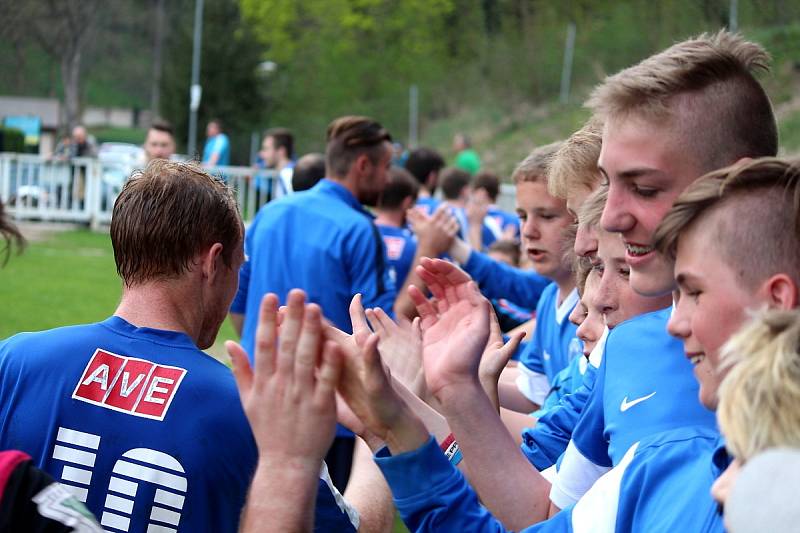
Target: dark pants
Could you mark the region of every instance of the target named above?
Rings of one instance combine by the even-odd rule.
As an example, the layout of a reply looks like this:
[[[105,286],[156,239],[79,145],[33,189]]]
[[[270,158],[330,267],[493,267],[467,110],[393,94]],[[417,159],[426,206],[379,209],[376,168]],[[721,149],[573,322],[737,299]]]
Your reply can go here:
[[[353,457],[355,439],[352,437],[336,437],[325,458],[332,482],[339,491],[343,493],[348,483]]]

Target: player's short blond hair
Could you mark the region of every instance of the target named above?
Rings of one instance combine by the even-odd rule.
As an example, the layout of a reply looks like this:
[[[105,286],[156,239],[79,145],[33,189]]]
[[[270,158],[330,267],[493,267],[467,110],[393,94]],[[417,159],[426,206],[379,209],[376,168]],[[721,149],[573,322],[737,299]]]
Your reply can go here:
[[[769,311],[760,315],[731,338],[722,350],[723,365],[730,369],[719,389],[719,401],[717,415],[720,428],[725,437],[727,447],[733,455],[741,460],[747,460],[765,449],[779,446],[800,447],[800,339],[800,310],[786,311]]]
[[[742,282],[750,287],[754,287],[773,274],[780,272],[788,274],[800,285],[800,162],[773,158],[762,158],[730,166],[707,174],[695,181],[681,194],[654,233],[654,246],[661,253],[672,259],[676,256],[681,236],[691,229],[700,225],[712,234],[711,242],[716,250],[737,273]]]
[[[608,186],[602,186],[591,194],[583,203],[578,210],[578,224],[581,226],[596,227],[600,230],[600,220],[606,203],[608,198]]]
[[[550,166],[555,155],[563,141],[558,141],[553,143],[541,146],[536,148],[521,162],[517,166],[512,174],[512,179],[516,186],[524,182],[540,182],[547,183]]]
[[[778,144],[777,126],[769,99],[754,74],[769,69],[770,57],[762,46],[744,39],[741,35],[722,30],[712,35],[704,34],[679,43],[607,78],[593,90],[587,105],[601,120],[622,119],[634,116],[668,129],[689,153],[693,154],[702,171],[709,171],[732,163],[742,157],[776,156]]]
[[[600,154],[602,142],[602,121],[593,115],[582,128],[575,132],[565,141],[561,145],[555,154],[549,168],[548,181],[548,190],[551,195],[558,198],[567,199],[573,192],[582,188],[593,190],[600,181],[601,177],[598,167],[598,159]]]

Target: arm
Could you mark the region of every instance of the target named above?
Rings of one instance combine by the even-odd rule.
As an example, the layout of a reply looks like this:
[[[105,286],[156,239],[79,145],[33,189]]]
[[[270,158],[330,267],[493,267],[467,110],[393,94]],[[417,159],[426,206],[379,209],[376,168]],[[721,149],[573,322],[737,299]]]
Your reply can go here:
[[[530,464],[521,453],[480,384],[478,376],[479,359],[488,335],[488,314],[489,302],[480,296],[474,283],[450,283],[461,278],[456,271],[439,271],[435,275],[427,270],[428,262],[423,262],[423,277],[437,300],[437,309],[428,301],[415,297],[423,328],[423,357],[426,379],[431,391],[439,400],[446,418],[470,464],[471,482],[487,507],[508,527],[518,529],[546,518],[549,508],[548,494],[550,485]]]
[[[348,503],[357,509],[360,519],[358,530],[360,533],[383,532],[390,530],[394,516],[394,509],[389,488],[382,474],[372,459],[372,454],[366,443],[361,438],[356,438],[351,474],[343,496]]]
[[[336,414],[334,391],[341,371],[341,355],[333,343],[322,344],[321,312],[317,305],[304,306],[304,293],[294,289],[289,295],[286,315],[281,326],[281,335],[278,339],[278,297],[271,293],[262,299],[256,336],[255,371],[250,366],[247,355],[240,345],[230,341],[225,344],[233,362],[234,374],[244,410],[250,423],[259,451],[258,464],[242,519],[242,532],[259,531],[267,521],[280,530],[311,531],[314,525],[314,509],[322,460],[333,439]]]

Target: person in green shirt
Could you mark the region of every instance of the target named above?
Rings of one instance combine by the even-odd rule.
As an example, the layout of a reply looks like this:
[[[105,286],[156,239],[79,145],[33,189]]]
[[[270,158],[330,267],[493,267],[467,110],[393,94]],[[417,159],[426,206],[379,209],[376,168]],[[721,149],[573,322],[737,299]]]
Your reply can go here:
[[[456,153],[456,157],[454,162],[454,166],[463,170],[467,171],[470,175],[474,175],[480,168],[480,159],[477,153],[471,147],[470,139],[465,135],[461,133],[457,133],[454,137],[453,142],[453,148]]]

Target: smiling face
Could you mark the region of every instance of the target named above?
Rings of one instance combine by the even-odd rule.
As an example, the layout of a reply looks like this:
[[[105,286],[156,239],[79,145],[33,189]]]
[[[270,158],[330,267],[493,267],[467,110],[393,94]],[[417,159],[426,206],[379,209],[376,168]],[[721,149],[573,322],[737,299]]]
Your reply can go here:
[[[767,300],[760,290],[749,289],[730,262],[719,251],[720,246],[715,232],[711,231],[708,219],[706,223],[696,223],[679,237],[674,272],[678,286],[678,294],[673,314],[668,323],[669,333],[683,340],[685,353],[695,367],[694,373],[700,385],[700,402],[709,409],[717,409],[717,390],[725,374],[720,368],[720,348],[741,326],[750,312],[766,304]]]
[[[516,211],[522,225],[521,231],[524,249],[537,272],[558,282],[571,278],[571,269],[563,254],[564,233],[572,221],[566,209],[565,202],[548,194],[546,184],[542,181],[526,181],[518,183],[516,192],[517,204]]]
[[[609,187],[608,198],[601,222],[605,230],[621,234],[626,250],[625,258],[631,269],[630,281],[632,288],[641,294],[654,296],[666,294],[673,289],[672,264],[652,249],[652,239],[656,228],[679,194],[703,172],[687,156],[686,148],[663,124],[655,125],[633,116],[622,119],[608,119],[604,129],[601,153],[598,164]]]
[[[593,270],[599,275],[600,279],[594,298],[594,303],[603,314],[608,328],[612,329],[618,324],[635,316],[665,308],[671,304],[672,299],[670,294],[654,297],[643,296],[635,292],[630,285],[630,268],[626,262],[625,247],[619,234],[599,230],[598,235],[598,248],[597,255],[593,263]]]

